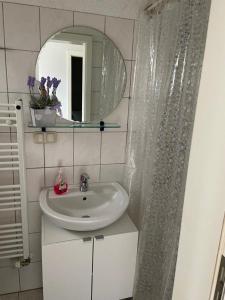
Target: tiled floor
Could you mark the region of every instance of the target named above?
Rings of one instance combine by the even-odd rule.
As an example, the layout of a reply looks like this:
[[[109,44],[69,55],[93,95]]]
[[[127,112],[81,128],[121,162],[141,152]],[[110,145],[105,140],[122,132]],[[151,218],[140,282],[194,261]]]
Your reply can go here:
[[[0,300],[43,300],[43,294],[42,289],[34,289],[36,290],[31,290],[17,293],[9,294],[0,296]]]

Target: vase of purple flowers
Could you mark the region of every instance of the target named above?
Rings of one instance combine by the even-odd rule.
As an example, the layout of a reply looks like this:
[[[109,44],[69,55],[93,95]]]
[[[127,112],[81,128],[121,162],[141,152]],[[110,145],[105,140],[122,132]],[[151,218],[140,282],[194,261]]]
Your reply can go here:
[[[46,78],[41,76],[41,80],[38,83],[39,94],[34,94],[34,89],[36,80],[35,77],[29,76],[28,79],[27,84],[29,88],[31,97],[30,104],[31,117],[33,126],[42,127],[50,126],[51,125],[55,125],[57,113],[62,117],[61,104],[56,95],[56,91],[61,81],[54,77],[52,80],[49,76]]]

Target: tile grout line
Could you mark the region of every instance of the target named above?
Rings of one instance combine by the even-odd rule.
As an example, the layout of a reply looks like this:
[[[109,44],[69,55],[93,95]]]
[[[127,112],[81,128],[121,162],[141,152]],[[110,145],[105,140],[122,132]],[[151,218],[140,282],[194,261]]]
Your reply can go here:
[[[5,265],[0,266],[0,269],[12,267],[12,263],[11,265],[9,264],[10,265],[7,265],[3,266]],[[42,261],[43,260],[38,260],[36,261],[31,261],[30,264],[32,264],[41,263]],[[4,295],[0,294],[0,300],[2,295],[3,296]],[[38,232],[34,232],[37,233],[41,234],[41,231],[40,233]],[[11,294],[13,293],[9,293],[7,294]],[[22,291],[21,288],[20,291]]]
[[[134,74],[133,70],[134,66],[134,60],[133,54],[134,56],[134,44],[136,24],[134,19],[133,26],[133,31],[132,48],[132,54],[131,69],[130,84],[129,95],[128,108],[127,122],[126,126],[127,130],[126,139],[125,153],[124,154],[125,165],[126,167],[127,155],[128,150],[129,134],[129,122],[131,111],[131,101],[133,94],[132,96],[131,91],[133,91],[134,77],[133,79]]]
[[[7,1],[6,4],[11,4],[24,6],[37,7],[49,9],[56,10],[64,11],[69,12],[74,12],[86,14],[98,16],[103,16],[107,17],[120,19],[124,20],[128,20],[133,21],[131,20],[135,20],[138,18],[131,18],[115,16],[111,15],[107,15],[96,13],[84,11],[78,10],[74,10],[74,8],[68,9],[59,8],[48,6],[44,6],[39,4],[39,5],[32,4],[18,3],[11,1]]]
[[[40,50],[36,50],[26,49],[10,48],[4,47],[5,48],[0,47],[0,50],[4,50],[15,51],[25,52],[38,53],[40,52]]]
[[[134,68],[133,64],[134,46],[135,30],[135,20],[133,23],[133,33],[132,44],[131,48],[132,47],[131,51],[132,53],[131,68],[130,81],[129,95],[129,98],[131,98],[132,84],[133,66]]]
[[[104,18],[104,34],[106,34],[106,15]]]
[[[9,103],[9,91],[8,76],[7,60],[6,49],[6,40],[5,25],[5,12],[3,2],[2,5],[2,13],[3,21],[2,19],[3,23],[3,33],[4,49],[5,64],[6,76],[6,83],[7,95],[8,105]]]
[[[19,285],[19,289],[21,292],[21,278],[20,271],[21,270],[17,269],[18,275]]]
[[[134,46],[135,28],[135,21],[133,21],[133,25],[132,42],[132,46],[131,52],[132,54],[131,59],[132,57],[131,64],[130,82],[129,91],[129,97],[128,99],[130,100],[132,96],[131,93],[132,89],[133,89],[132,85],[133,79],[132,81],[133,73],[133,66],[134,68],[133,62],[134,56],[133,58],[134,50]],[[128,111],[127,118],[126,129],[127,127],[126,136],[126,142],[124,152],[124,164],[126,167],[126,161],[128,148],[129,134],[129,122],[130,112],[131,104],[129,100],[128,103]]]
[[[39,6],[39,40],[40,48],[39,52],[40,52],[42,47],[41,36],[41,9]]]
[[[61,167],[64,168],[81,167],[95,166],[99,166],[101,164],[99,163],[100,164],[96,163],[95,163],[93,164],[82,164],[76,165],[78,164],[69,165],[65,166],[65,165],[60,166]],[[40,170],[44,169],[44,168],[44,167],[27,167],[26,170]],[[101,163],[102,166],[103,165],[120,165],[125,163],[121,162],[117,162],[115,163]],[[52,169],[60,167],[58,166],[59,165],[55,166],[51,166],[45,167],[45,170],[46,169]]]

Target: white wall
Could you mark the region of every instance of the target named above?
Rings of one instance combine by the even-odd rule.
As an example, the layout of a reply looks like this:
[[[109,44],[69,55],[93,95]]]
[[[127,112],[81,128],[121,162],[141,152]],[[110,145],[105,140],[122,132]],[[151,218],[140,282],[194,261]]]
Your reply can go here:
[[[186,190],[178,259],[174,289],[173,300],[205,300],[209,299],[210,290],[212,282],[214,269],[225,207],[225,20],[224,16],[225,8],[225,0],[212,0],[212,4],[203,69],[197,107],[188,174]]]

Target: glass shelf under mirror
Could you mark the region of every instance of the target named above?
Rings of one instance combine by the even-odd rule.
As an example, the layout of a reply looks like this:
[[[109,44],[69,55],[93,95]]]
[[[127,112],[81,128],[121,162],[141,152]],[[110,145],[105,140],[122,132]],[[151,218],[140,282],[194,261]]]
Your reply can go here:
[[[61,123],[53,125],[35,126],[31,124],[28,125],[29,128],[37,128],[41,129],[46,128],[85,128],[98,128],[102,131],[107,128],[118,128],[122,127],[118,124],[116,123],[109,123],[101,122],[103,123],[97,122],[90,122],[84,123],[86,122],[80,123],[76,122],[71,124],[72,123],[61,124]]]

